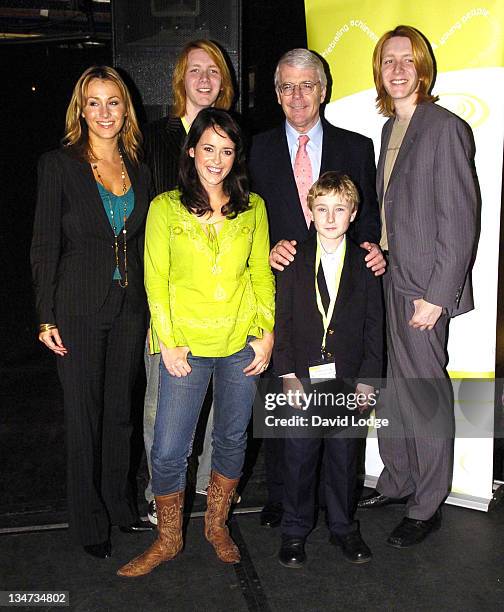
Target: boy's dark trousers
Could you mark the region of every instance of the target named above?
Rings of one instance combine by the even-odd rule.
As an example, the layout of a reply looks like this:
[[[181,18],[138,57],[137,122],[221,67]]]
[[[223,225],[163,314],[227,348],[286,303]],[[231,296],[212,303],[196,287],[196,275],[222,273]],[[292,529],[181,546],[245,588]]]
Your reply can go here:
[[[305,538],[313,528],[317,482],[317,469],[321,446],[324,445],[324,467],[323,484],[329,529],[332,534],[343,536],[354,530],[353,523],[357,469],[358,439],[350,438],[287,438],[285,442],[284,496],[283,500],[284,510],[282,522],[282,534],[294,537]]]
[[[304,539],[313,528],[316,503],[317,474],[321,445],[325,443],[322,478],[329,526],[332,535],[343,536],[355,530],[354,515],[358,457],[362,432],[350,427],[348,432],[341,432],[321,440],[313,430],[314,439],[287,437],[284,444],[284,479],[282,535]],[[363,250],[348,240],[346,254],[335,307],[327,333],[326,357],[335,361],[337,377],[349,381],[379,379],[382,373],[383,345],[383,307],[380,281],[365,266]],[[314,286],[316,241],[314,237],[299,246],[294,262],[277,278],[277,312],[275,328],[276,335],[273,362],[277,374],[295,373],[304,382],[309,379],[308,364],[320,358],[321,340],[323,336],[322,320],[317,307]],[[326,310],[329,298],[321,265],[317,279],[323,304]],[[345,407],[346,415],[352,415]]]

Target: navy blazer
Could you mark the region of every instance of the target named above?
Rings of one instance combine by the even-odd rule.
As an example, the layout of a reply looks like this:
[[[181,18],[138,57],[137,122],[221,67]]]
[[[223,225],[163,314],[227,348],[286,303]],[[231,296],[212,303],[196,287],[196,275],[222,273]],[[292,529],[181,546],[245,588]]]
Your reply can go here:
[[[343,268],[336,302],[326,339],[326,350],[335,361],[337,376],[343,378],[376,379],[382,376],[384,320],[381,281],[367,269],[360,247],[348,240]],[[316,236],[312,236],[309,240],[299,246],[293,262],[282,272],[277,275],[275,342],[273,357],[274,371],[278,375],[294,372],[298,378],[308,378],[308,363],[320,359],[323,330],[322,318],[317,307],[314,283],[316,246]]]
[[[265,200],[268,212],[271,245],[275,244],[281,239],[296,240],[301,243],[314,233],[313,224],[307,228],[296,185],[288,147],[284,122],[280,126],[254,137],[249,158],[249,167],[253,191],[259,194]],[[378,243],[380,238],[380,220],[375,188],[375,166],[373,144],[370,139],[354,132],[337,128],[322,118],[323,138],[320,174],[327,171],[339,171],[350,176],[358,188],[361,200],[357,217],[347,234],[358,244],[366,241]]]
[[[110,288],[116,264],[114,249],[114,234],[103,205],[90,164],[75,157],[70,148],[63,148],[41,155],[38,168],[38,194],[31,251],[31,260],[39,321],[43,323],[57,323],[58,314],[82,315],[97,312],[104,302]],[[145,164],[135,165],[124,155],[124,159],[135,197],[134,208],[127,222],[128,302],[135,311],[146,308],[146,301],[143,283],[143,249],[145,221],[149,202],[150,172]],[[119,239],[119,260],[121,275],[124,271],[123,236],[121,232]]]

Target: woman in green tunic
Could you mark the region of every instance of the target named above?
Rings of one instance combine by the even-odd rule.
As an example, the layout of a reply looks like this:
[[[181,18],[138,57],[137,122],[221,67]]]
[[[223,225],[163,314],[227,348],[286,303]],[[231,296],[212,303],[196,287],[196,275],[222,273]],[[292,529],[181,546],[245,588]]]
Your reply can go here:
[[[151,204],[146,228],[145,279],[152,320],[153,349],[161,351],[160,388],[152,454],[153,484],[158,515],[158,538],[148,550],[119,570],[120,576],[138,576],[148,573],[157,565],[176,556],[182,548],[182,513],[187,463],[201,407],[211,376],[214,390],[214,417],[212,471],[205,522],[205,535],[222,561],[233,564],[241,560],[238,549],[230,537],[226,524],[229,508],[241,475],[246,447],[246,430],[250,419],[258,375],[268,366],[273,344],[274,306],[274,280],[268,263],[269,245],[267,216],[263,199],[249,191],[244,164],[244,143],[239,127],[226,111],[209,108],[199,113],[189,132],[181,165],[178,190],[160,194]]]

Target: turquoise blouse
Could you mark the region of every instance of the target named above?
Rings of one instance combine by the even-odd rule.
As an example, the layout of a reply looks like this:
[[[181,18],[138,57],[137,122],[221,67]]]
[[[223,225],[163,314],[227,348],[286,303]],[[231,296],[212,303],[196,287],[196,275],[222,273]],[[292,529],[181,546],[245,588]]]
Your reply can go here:
[[[101,183],[97,182],[98,189],[100,194],[107,217],[112,228],[114,224],[114,220],[117,234],[123,229],[124,224],[123,220],[125,203],[126,205],[126,218],[128,218],[134,209],[134,193],[132,188],[130,187],[126,194],[118,196],[108,191]],[[121,275],[119,270],[116,266],[113,277],[114,280],[121,280]]]

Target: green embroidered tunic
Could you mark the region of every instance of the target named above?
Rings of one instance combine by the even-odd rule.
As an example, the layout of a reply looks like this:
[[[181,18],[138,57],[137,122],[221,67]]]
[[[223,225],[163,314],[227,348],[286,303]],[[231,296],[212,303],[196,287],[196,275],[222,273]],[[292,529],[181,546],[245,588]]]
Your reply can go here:
[[[151,315],[151,352],[159,352],[159,339],[167,347],[188,346],[193,355],[207,357],[226,357],[244,348],[248,335],[262,337],[264,331],[273,332],[274,320],[274,278],[268,262],[269,250],[268,223],[264,201],[256,194],[250,193],[250,208],[233,219],[225,219],[219,233],[211,231],[207,234],[196,216],[188,211],[180,202],[180,192],[176,190],[158,195],[151,203],[147,220],[145,250],[145,283]]]

